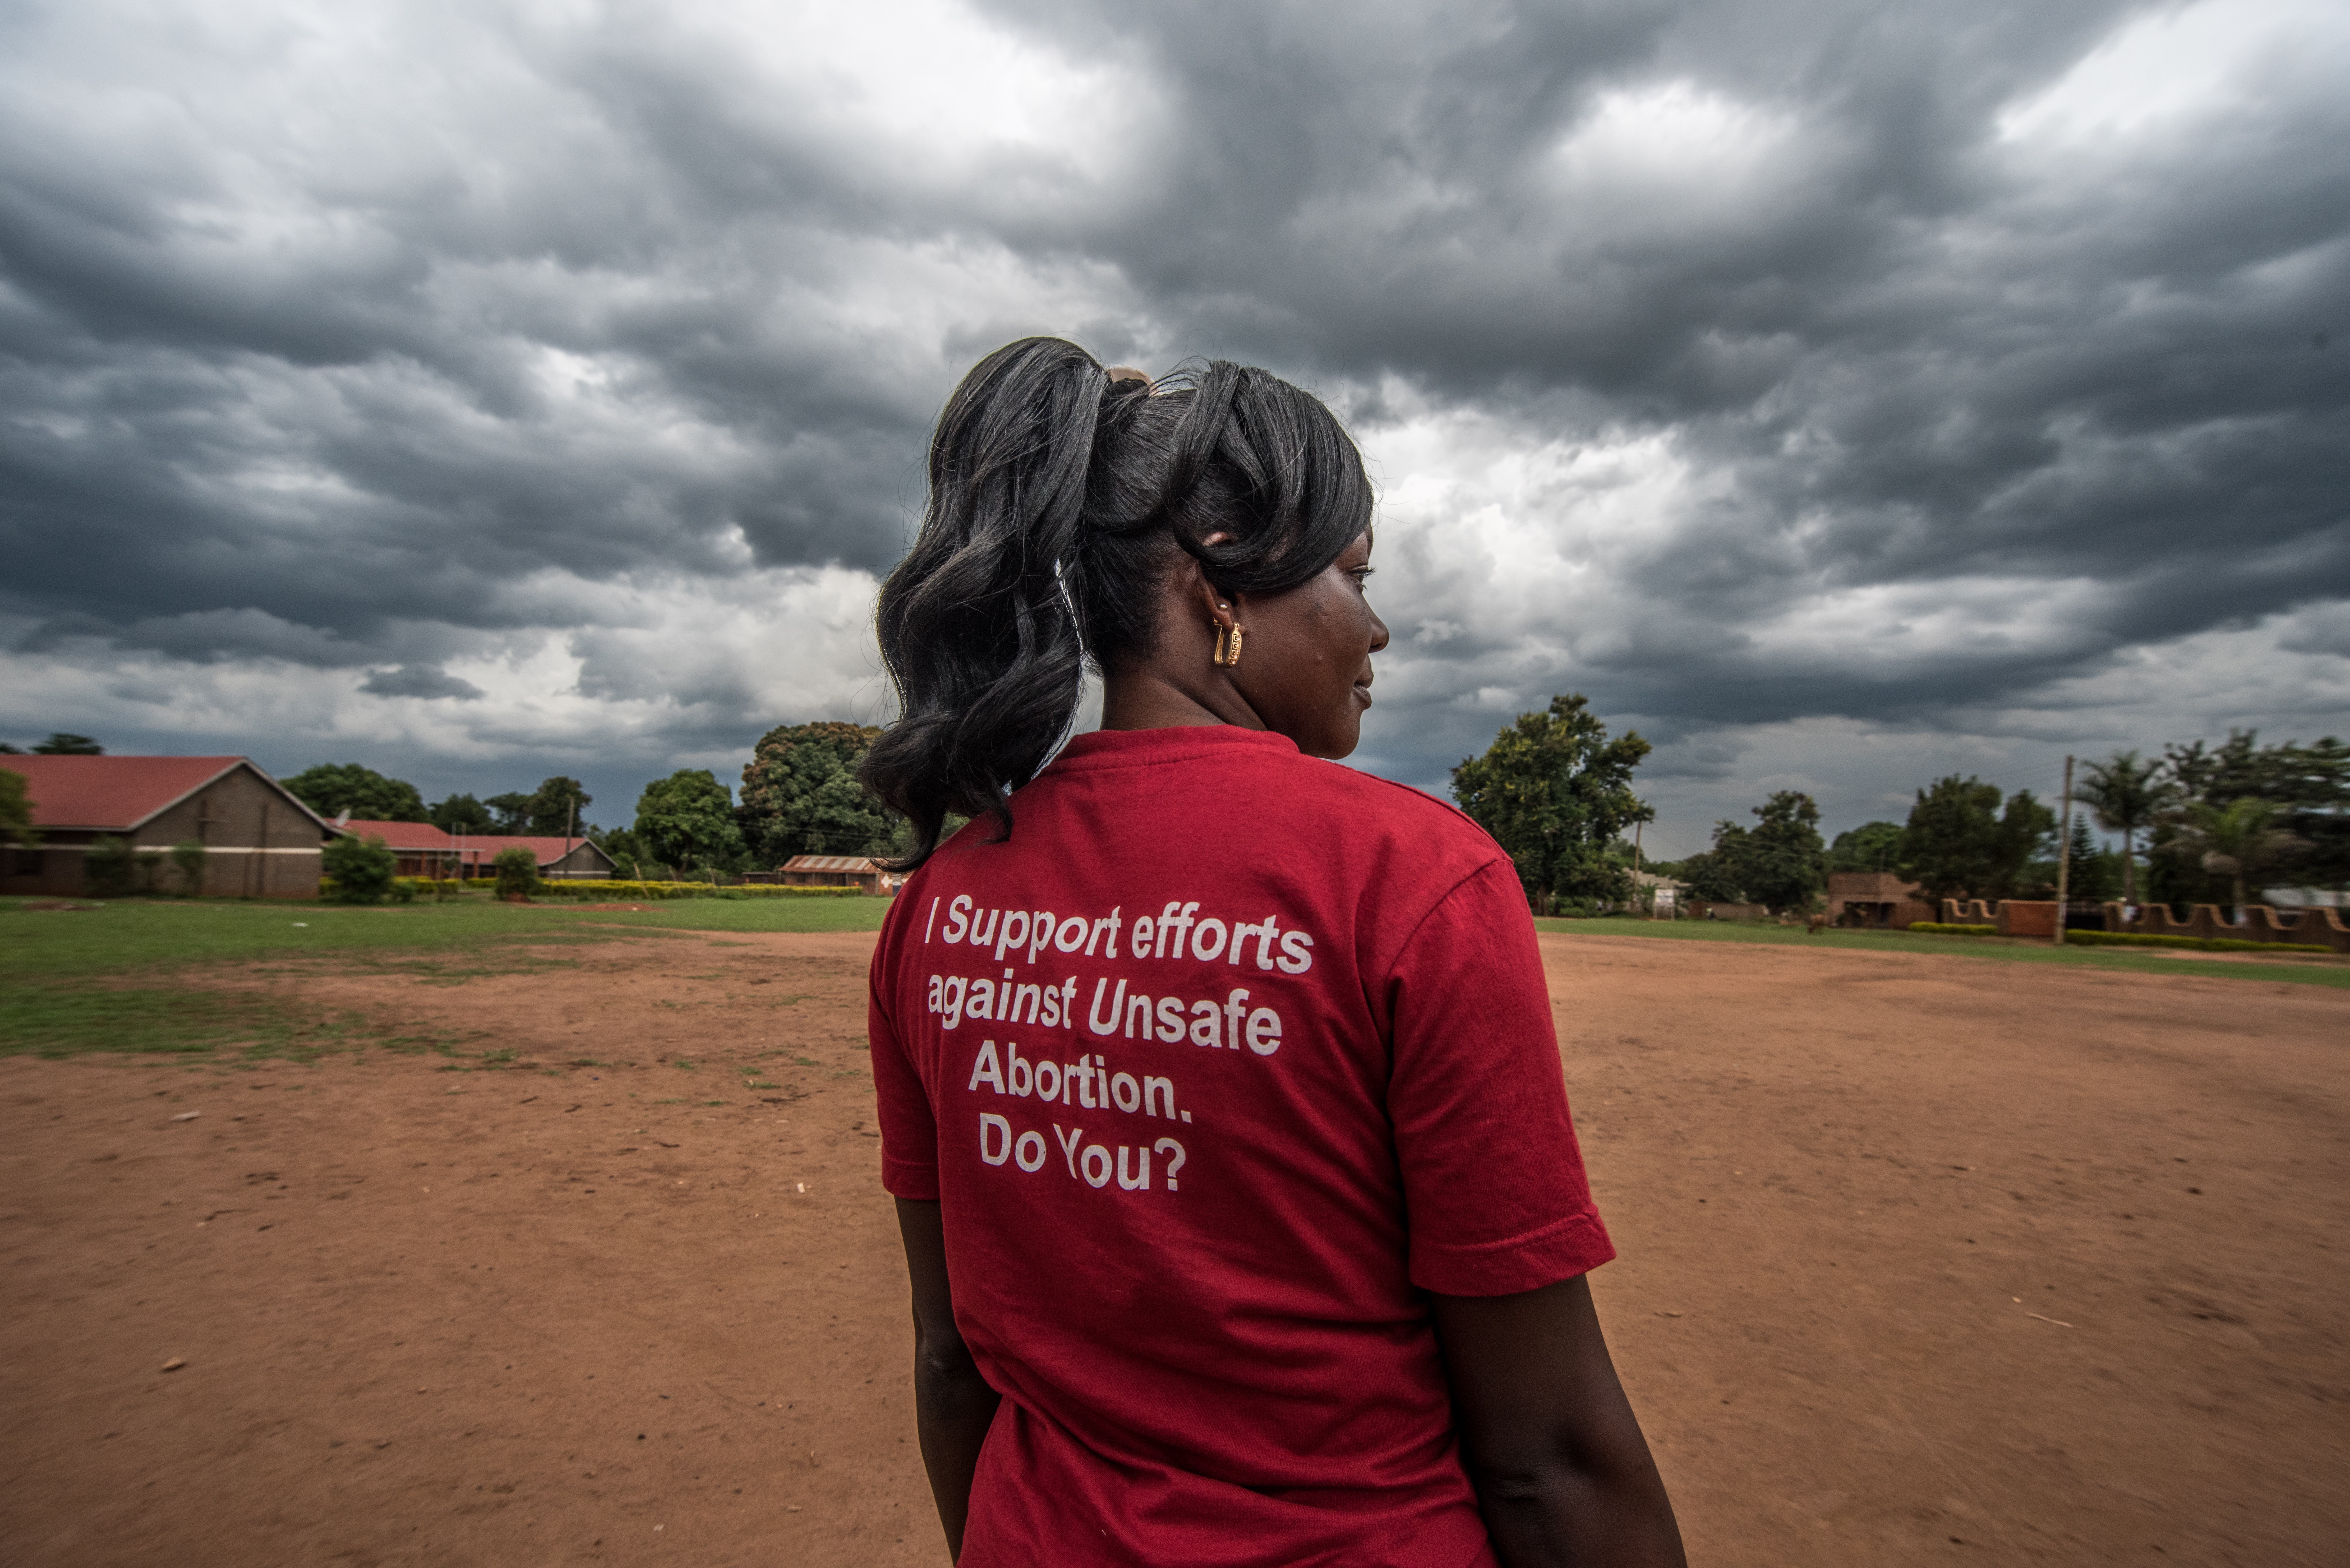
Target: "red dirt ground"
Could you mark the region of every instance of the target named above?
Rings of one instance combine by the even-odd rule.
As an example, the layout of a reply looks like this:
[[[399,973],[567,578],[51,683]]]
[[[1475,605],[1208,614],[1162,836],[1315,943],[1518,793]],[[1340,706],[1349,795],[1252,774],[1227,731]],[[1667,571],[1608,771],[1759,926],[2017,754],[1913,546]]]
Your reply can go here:
[[[866,936],[670,936],[618,941],[450,984],[445,971],[271,978],[312,1000],[456,1032],[518,1055],[501,1068],[381,1051],[251,1069],[120,1056],[0,1064],[0,1561],[37,1565],[785,1563],[811,1567],[944,1560],[911,1438],[904,1277],[878,1166],[861,1036]],[[2350,1459],[2350,1158],[2344,1120],[2350,998],[2318,987],[1687,941],[1545,937],[1566,1070],[1597,1191],[1624,1256],[1593,1277],[1605,1323],[1700,1564],[2342,1563]]]

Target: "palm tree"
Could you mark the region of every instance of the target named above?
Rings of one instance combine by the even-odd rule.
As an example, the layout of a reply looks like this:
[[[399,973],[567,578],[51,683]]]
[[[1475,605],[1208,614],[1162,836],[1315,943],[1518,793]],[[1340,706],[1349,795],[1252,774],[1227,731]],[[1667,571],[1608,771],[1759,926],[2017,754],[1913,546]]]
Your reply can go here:
[[[2120,751],[2102,763],[2087,763],[2077,796],[2105,829],[2122,835],[2123,901],[2136,905],[2134,846],[2136,834],[2150,829],[2173,799],[2173,792],[2161,776],[2163,765],[2158,759],[2142,759],[2136,750]]]
[[[2239,915],[2247,903],[2248,879],[2301,842],[2293,835],[2275,826],[2280,811],[2273,803],[2254,798],[2241,798],[2222,807],[2200,802],[2190,804],[2179,816],[2176,844],[2180,853],[2197,855],[2204,871],[2230,877],[2233,900]]]

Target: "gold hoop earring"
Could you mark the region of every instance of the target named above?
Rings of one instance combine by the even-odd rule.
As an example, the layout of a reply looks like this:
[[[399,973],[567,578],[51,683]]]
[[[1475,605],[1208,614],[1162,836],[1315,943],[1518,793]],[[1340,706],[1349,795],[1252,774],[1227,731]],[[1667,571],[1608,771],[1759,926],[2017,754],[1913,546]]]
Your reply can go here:
[[[1215,665],[1224,668],[1236,667],[1240,661],[1244,636],[1244,628],[1237,623],[1211,622],[1217,636],[1212,660]]]

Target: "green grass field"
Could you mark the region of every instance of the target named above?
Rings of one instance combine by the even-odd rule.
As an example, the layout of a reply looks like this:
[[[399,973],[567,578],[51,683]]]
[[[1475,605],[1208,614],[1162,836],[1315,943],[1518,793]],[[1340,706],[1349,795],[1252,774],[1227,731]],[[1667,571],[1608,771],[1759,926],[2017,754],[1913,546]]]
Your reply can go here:
[[[233,966],[332,958],[359,967],[396,967],[419,978],[447,982],[563,961],[521,951],[677,931],[738,932],[877,929],[889,904],[876,898],[695,899],[656,904],[640,912],[578,909],[556,903],[509,906],[471,895],[444,904],[368,907],[216,900],[121,900],[70,910],[28,909],[36,900],[0,898],[0,1054],[62,1054],[88,1050],[201,1053],[230,1046],[244,1057],[302,1057],[362,1042],[421,1051],[447,1042],[385,1033],[357,1015],[307,1012],[261,990],[188,983],[188,977]]]
[[[1541,919],[1534,921],[1539,929],[1582,936],[1632,937],[1656,940],[1735,942],[1936,955],[2157,974],[2188,973],[2228,979],[2314,984],[2350,990],[2350,959],[2308,955],[2253,955],[2251,961],[2209,961],[2199,957],[2177,958],[2158,950],[2052,947],[2046,940],[1827,929],[1809,935],[1803,927],[1722,921],[1652,921],[1636,919]]]
[[[222,970],[322,960],[442,983],[568,963],[562,948],[616,940],[658,940],[669,932],[876,930],[889,906],[883,899],[677,900],[634,911],[587,910],[553,902],[513,907],[472,895],[451,902],[364,908],[217,900],[121,900],[75,910],[33,910],[26,899],[0,898],[0,1054],[108,1051],[204,1054],[225,1051],[235,1059],[305,1058],[363,1044],[408,1051],[456,1051],[457,1041],[405,1033],[355,1013],[310,1011],[261,987],[218,984]],[[1949,955],[1979,960],[2350,988],[2350,960],[2288,956],[2242,962],[2181,960],[2158,953],[2076,949],[1990,938],[1830,930],[1723,922],[1543,919],[1537,927],[1583,937],[1748,943]]]

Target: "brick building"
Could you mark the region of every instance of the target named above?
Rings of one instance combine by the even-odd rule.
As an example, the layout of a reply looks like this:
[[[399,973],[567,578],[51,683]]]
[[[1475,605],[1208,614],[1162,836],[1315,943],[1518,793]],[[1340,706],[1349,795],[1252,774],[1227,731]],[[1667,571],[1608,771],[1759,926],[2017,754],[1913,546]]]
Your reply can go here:
[[[25,776],[39,846],[0,850],[0,893],[74,896],[88,892],[85,861],[100,836],[119,837],[142,855],[161,856],[182,843],[201,843],[206,855],[201,888],[182,889],[176,871],[155,867],[159,888],[216,896],[317,898],[322,868],[321,851],[333,828],[249,759],[232,756],[19,755],[0,757],[0,766]]]

